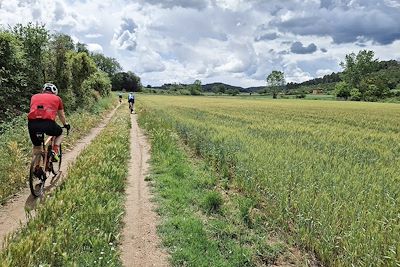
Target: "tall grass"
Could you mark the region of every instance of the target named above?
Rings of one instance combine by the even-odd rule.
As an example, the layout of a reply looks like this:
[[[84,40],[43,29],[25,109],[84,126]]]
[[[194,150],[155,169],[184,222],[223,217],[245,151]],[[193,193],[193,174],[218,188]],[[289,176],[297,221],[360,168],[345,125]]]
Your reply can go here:
[[[274,237],[273,232],[265,231],[264,223],[261,216],[252,207],[250,202],[234,194],[221,194],[219,187],[218,174],[211,168],[207,162],[200,159],[193,159],[191,154],[186,151],[178,140],[170,124],[150,111],[141,109],[140,114],[140,124],[146,128],[152,142],[151,157],[152,174],[147,179],[154,185],[158,211],[162,218],[159,230],[164,245],[170,250],[172,266],[260,266],[271,265],[278,262],[292,263],[296,266],[306,266],[307,258],[295,258],[290,253],[287,246]],[[269,242],[273,236],[275,242]]]
[[[1,124],[2,131],[0,134],[0,204],[4,202],[6,199],[26,185],[28,170],[31,157],[31,150],[32,146],[28,133],[26,115],[14,118],[12,121]],[[84,135],[102,119],[104,112],[111,109],[116,103],[116,99],[114,95],[112,97],[100,99],[90,110],[80,110],[68,115],[66,120],[72,125],[72,130],[69,136],[64,139],[63,146],[67,149],[71,148],[76,141]]]
[[[84,151],[75,164],[70,170],[68,178],[44,204],[36,211],[37,216],[29,222],[27,226],[11,236],[0,256],[0,266],[121,266],[117,249],[122,216],[124,211],[124,189],[127,170],[127,162],[129,158],[129,137],[130,119],[128,109],[123,111],[118,112],[107,127],[103,131]]]
[[[352,103],[320,101],[225,99],[155,96],[140,96],[145,108],[168,125],[172,125],[182,139],[200,156],[204,158],[222,175],[221,182],[227,191],[238,192],[252,203],[253,207],[261,212],[271,227],[285,233],[297,243],[310,251],[314,251],[323,263],[330,266],[400,266],[400,189],[399,185],[400,137],[400,105],[373,103]]]

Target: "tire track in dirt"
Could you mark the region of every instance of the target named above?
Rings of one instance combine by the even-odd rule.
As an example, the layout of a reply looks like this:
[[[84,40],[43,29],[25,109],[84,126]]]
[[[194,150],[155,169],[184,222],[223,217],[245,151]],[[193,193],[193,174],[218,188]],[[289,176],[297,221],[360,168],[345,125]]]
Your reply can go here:
[[[149,166],[148,161],[150,158],[150,146],[145,136],[138,125],[136,115],[131,115],[131,144],[130,142],[131,157],[127,181],[126,198],[125,207],[126,213],[124,219],[124,227],[122,232],[121,249],[121,258],[124,266],[139,266],[143,267],[156,266],[169,266],[168,261],[168,254],[160,248],[160,241],[156,232],[156,228],[158,217],[154,211],[154,207],[152,202],[148,184],[145,180]]]
[[[35,206],[42,201],[45,197],[43,199],[35,198],[31,195],[28,186],[27,187],[6,203],[0,208],[0,249],[2,249],[5,243],[5,239],[7,236],[26,224],[31,218],[35,216]],[[62,163],[59,176],[50,183],[51,179],[47,179],[45,188],[46,194],[52,191],[58,183],[59,184],[66,177],[68,168],[72,164],[73,164],[82,151],[86,148],[108,123],[112,118],[118,107],[117,107],[109,113],[98,126],[94,127],[86,136],[75,143],[72,150],[63,154]],[[28,173],[29,169],[23,170]]]

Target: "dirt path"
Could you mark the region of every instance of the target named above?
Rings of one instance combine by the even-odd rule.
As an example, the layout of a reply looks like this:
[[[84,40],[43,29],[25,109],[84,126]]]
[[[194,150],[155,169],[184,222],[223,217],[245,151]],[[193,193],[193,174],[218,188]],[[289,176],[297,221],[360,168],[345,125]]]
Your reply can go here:
[[[122,252],[122,261],[124,266],[139,266],[143,267],[152,266],[168,266],[167,253],[160,248],[160,241],[156,232],[156,226],[158,219],[156,214],[153,210],[149,188],[145,179],[148,168],[148,161],[150,158],[149,149],[150,147],[144,135],[138,125],[136,115],[132,115],[131,142],[130,148],[131,152],[131,160],[129,165],[129,169],[126,194],[126,202],[125,206],[126,212],[124,219],[124,225],[121,248]]]
[[[26,188],[9,201],[2,207],[0,209],[0,249],[2,249],[6,236],[16,230],[21,226],[25,225],[28,220],[35,215],[34,210],[35,207],[42,199],[32,197],[28,188]],[[46,182],[45,190],[48,194],[67,174],[68,166],[74,162],[77,157],[83,150],[101,131],[107,124],[115,113],[116,108],[111,112],[110,112],[102,122],[91,130],[87,136],[75,143],[75,147],[70,151],[64,154],[63,153],[62,164],[60,174],[57,178],[50,183],[49,178]]]

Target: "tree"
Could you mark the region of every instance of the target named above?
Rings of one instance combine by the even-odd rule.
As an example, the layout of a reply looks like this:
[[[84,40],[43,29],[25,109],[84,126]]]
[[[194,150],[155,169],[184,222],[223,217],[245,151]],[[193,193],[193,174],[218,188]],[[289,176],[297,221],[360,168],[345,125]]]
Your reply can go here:
[[[28,91],[26,92],[28,96],[37,91],[38,88],[41,88],[44,83],[47,79],[45,71],[46,67],[46,60],[45,56],[47,52],[47,46],[49,38],[49,34],[47,30],[44,25],[34,24],[30,23],[25,26],[21,24],[17,24],[13,29],[13,32],[18,39],[20,40],[24,54],[24,57],[26,61],[26,68],[25,72],[27,77],[27,83]]]
[[[349,98],[351,90],[349,86],[346,82],[340,82],[336,84],[335,89],[335,95],[340,98],[343,98],[347,100]]]
[[[142,90],[142,85],[140,79],[137,75],[130,71],[126,72],[119,72],[115,74],[112,78],[112,90],[124,90],[132,92],[137,92]]]
[[[21,43],[12,33],[8,32],[0,32],[0,87],[22,87],[25,82],[24,68],[25,62],[23,56],[23,52],[21,48]]]
[[[74,44],[72,39],[69,35],[63,34],[56,34],[52,36],[50,43],[50,50],[49,54],[50,58],[48,61],[49,63],[47,69],[49,80],[53,81],[60,90],[60,94],[66,91],[69,87],[72,78],[71,67],[68,61],[68,53],[74,52]]]
[[[21,44],[17,38],[12,33],[4,31],[0,31],[0,122],[5,119],[8,115],[12,115],[18,111],[26,111],[29,106],[29,97],[22,97],[26,94],[26,76],[24,72],[25,61],[23,55]]]
[[[280,88],[281,88],[285,85],[285,81],[284,74],[282,71],[273,70],[267,77],[266,82],[267,80],[267,86],[270,87],[273,95],[273,98],[277,98],[277,93],[279,89]]]
[[[191,85],[189,86],[189,90],[191,95],[201,95],[202,91],[201,81],[199,80],[195,80],[195,82]]]
[[[360,84],[363,78],[368,74],[372,72],[377,70],[378,66],[377,59],[374,59],[374,52],[367,50],[360,50],[357,55],[353,53],[346,55],[345,62],[341,62],[340,64],[344,69],[342,76],[342,80],[346,82],[351,88],[360,88]]]
[[[111,90],[111,83],[110,79],[106,73],[102,71],[97,71],[90,76],[82,83],[82,87],[85,88],[85,91],[96,91],[101,96],[106,96],[110,94]]]
[[[76,47],[75,45],[76,52],[80,53],[81,52],[85,52],[83,53],[89,54],[89,50],[87,49],[87,45],[83,43],[77,42]]]
[[[96,65],[93,61],[88,55],[87,53],[83,52],[77,53],[70,53],[70,59],[72,79],[71,83],[73,91],[75,94],[80,107],[81,106],[83,107],[90,101],[87,99],[91,97],[91,92],[87,91],[87,87],[82,87],[82,83],[87,79],[94,73],[97,71]]]
[[[114,74],[122,70],[122,68],[118,61],[115,58],[107,57],[100,53],[92,53],[90,56],[94,61],[99,69],[107,73],[110,78],[111,79]]]
[[[235,88],[233,89],[226,90],[228,91],[226,92],[230,95],[235,96],[239,94],[240,94],[240,93],[239,89]]]

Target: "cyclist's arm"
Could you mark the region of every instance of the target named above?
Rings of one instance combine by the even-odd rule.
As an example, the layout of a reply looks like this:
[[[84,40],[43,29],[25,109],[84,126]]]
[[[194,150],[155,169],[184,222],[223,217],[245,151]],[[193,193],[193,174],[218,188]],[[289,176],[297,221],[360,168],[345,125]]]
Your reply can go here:
[[[64,109],[60,110],[58,110],[58,116],[63,125],[66,125],[67,124],[65,116]]]

